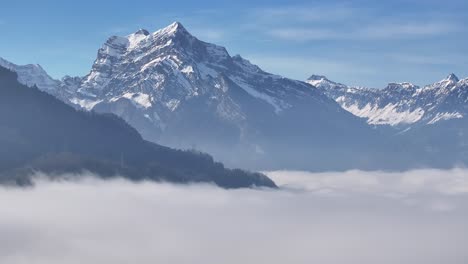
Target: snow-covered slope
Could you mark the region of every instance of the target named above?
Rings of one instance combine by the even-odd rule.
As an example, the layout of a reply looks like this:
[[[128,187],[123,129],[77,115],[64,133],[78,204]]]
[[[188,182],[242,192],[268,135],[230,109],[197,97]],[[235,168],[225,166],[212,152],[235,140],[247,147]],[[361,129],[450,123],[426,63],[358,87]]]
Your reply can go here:
[[[464,118],[468,113],[467,109],[468,97],[468,79],[460,80],[452,73],[444,79],[433,84],[422,87],[409,83],[391,83],[383,89],[374,89],[350,87],[330,81],[326,77],[314,75],[306,81],[320,90],[336,101],[345,109],[355,115],[366,119],[369,124],[376,125],[407,126],[414,124],[433,124],[445,120]]]
[[[189,33],[180,23],[176,22],[167,27],[152,33],[142,29],[125,37],[112,37],[99,49],[97,58],[90,73],[82,79],[75,97],[70,99],[87,109],[98,108],[103,105],[131,104],[151,122],[163,129],[173,117],[167,117],[197,98],[204,98],[207,104],[216,104],[216,113],[219,117],[228,121],[244,121],[248,114],[230,94],[230,90],[237,90],[276,114],[292,107],[293,101],[308,98],[319,104],[333,107],[329,100],[320,92],[309,89],[308,85],[265,72],[240,56],[231,57],[224,47],[200,41]]]
[[[40,65],[36,64],[18,65],[4,59],[0,57],[0,66],[4,67],[17,73],[19,82],[29,87],[36,87],[40,90],[44,91],[77,108],[82,108],[78,105],[76,103],[70,102],[69,98],[74,98],[73,94],[75,94],[76,88],[81,79],[80,77],[74,77],[74,78],[67,76],[61,80],[57,80],[52,78]]]
[[[227,79],[244,90],[249,95],[270,105],[274,111],[278,113],[289,107],[288,98],[306,96],[319,96],[318,92],[310,92],[307,86],[300,82],[290,80],[274,75],[266,73],[256,66],[239,56],[231,57],[224,47],[203,42],[190,35],[182,25],[176,22],[165,28],[152,33],[142,29],[125,37],[111,36],[98,52],[98,57],[94,64],[91,72],[83,78],[77,96],[99,103],[108,103],[117,102],[124,98],[129,100],[137,107],[146,109],[153,108],[170,112],[174,112],[186,102],[195,97],[210,93],[217,97],[222,94],[226,94],[228,88]],[[230,118],[241,118],[232,112],[234,105],[226,105],[224,109],[219,109],[220,113]],[[90,104],[86,103],[82,107],[89,108]]]
[[[35,86],[40,89],[48,92],[52,92],[57,89],[60,83],[59,81],[55,80],[49,76],[41,66],[37,64],[17,65],[4,59],[0,57],[0,66],[15,71],[18,75],[18,81],[23,84],[30,87]]]

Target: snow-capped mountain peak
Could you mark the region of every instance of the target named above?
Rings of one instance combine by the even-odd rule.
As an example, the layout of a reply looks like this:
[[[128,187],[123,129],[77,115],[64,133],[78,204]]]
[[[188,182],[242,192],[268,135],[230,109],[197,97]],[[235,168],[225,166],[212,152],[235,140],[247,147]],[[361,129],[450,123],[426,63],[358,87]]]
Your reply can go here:
[[[174,22],[168,26],[153,33],[153,35],[169,35],[182,34],[191,35],[180,22],[176,21]]]
[[[49,76],[46,72],[40,65],[36,64],[18,65],[8,61],[0,57],[0,66],[11,70],[17,73],[18,77],[18,81],[23,84],[30,87],[35,86],[40,89],[46,91],[53,92],[59,86],[59,81],[56,80]]]
[[[308,80],[314,81],[318,81],[322,80],[329,81],[327,77],[323,75],[313,75],[309,77]]]
[[[457,83],[460,81],[458,77],[454,74],[452,73],[442,80],[433,84],[425,86],[422,91],[433,91],[438,94],[446,94],[450,92],[450,90],[455,88]]]
[[[269,114],[278,115],[302,101],[313,100],[314,104],[325,104],[329,110],[337,106],[323,94],[303,82],[295,81],[265,72],[256,65],[238,55],[232,57],[224,47],[202,41],[189,33],[180,22],[175,22],[168,26],[152,33],[141,29],[127,36],[114,36],[108,39],[99,50],[97,57],[89,74],[81,79],[66,77],[63,81],[64,90],[76,92],[67,100],[88,110],[112,112],[121,116],[136,127],[156,127],[152,130],[164,131],[173,123],[172,116],[193,106],[196,102],[205,104],[189,111],[198,111],[207,107],[216,107],[212,111],[215,118],[240,126],[246,119],[252,106],[242,106],[247,101],[254,104],[256,108],[264,108]]]
[[[459,79],[455,74],[451,73],[453,74],[449,74],[447,77],[431,86],[431,87],[438,88],[445,88],[448,86],[454,85],[455,84],[459,82]]]
[[[149,31],[145,29],[140,29],[133,34],[135,35],[142,35],[146,36],[150,35]]]
[[[194,37],[179,22],[175,22],[167,27],[156,31],[150,34],[145,30],[139,30],[134,33],[124,37],[114,36],[108,39],[104,45],[98,50],[98,57],[95,62],[92,70],[85,78],[79,92],[90,97],[94,97],[98,94],[104,92],[105,88],[112,84],[112,81],[118,79],[130,79],[129,73],[139,74],[134,78],[139,78],[143,75],[154,74],[145,77],[147,81],[153,80],[155,86],[161,87],[165,82],[161,74],[158,78],[155,73],[162,74],[157,68],[168,66],[175,73],[182,76],[193,73],[198,74],[202,77],[210,76],[215,77],[213,67],[220,67],[212,64],[219,64],[231,58],[225,48],[212,44],[202,42]],[[134,86],[138,86],[142,83],[134,83]],[[181,82],[186,83],[183,79]]]
[[[449,74],[444,80],[444,81],[457,82],[459,81],[459,78],[453,73]]]
[[[314,86],[315,87],[325,89],[323,88],[332,89],[342,89],[346,88],[346,86],[336,82],[334,82],[330,80],[325,76],[321,75],[313,75],[309,77],[306,82]]]

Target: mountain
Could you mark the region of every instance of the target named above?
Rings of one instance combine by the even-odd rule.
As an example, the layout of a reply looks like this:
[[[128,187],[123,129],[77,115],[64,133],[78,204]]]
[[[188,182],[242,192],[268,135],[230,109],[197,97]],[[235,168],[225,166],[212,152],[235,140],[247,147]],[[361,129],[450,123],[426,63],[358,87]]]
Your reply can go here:
[[[35,86],[41,90],[53,93],[57,88],[60,85],[60,81],[56,80],[49,76],[46,72],[40,65],[36,64],[21,65],[17,65],[4,59],[0,57],[0,66],[7,69],[14,71],[18,77],[18,81],[23,84],[30,87]]]
[[[422,87],[409,83],[391,83],[383,89],[374,89],[350,87],[345,85],[328,80],[326,77],[313,75],[306,81],[340,104],[343,108],[359,117],[365,118],[368,123],[372,125],[387,125],[406,128],[416,125],[430,125],[447,120],[464,118],[468,113],[468,79],[459,80],[454,74],[451,74],[444,79],[433,84]]]
[[[55,177],[68,173],[78,173],[84,171],[89,171],[106,178],[120,176],[133,180],[152,180],[182,183],[197,182],[211,182],[226,188],[234,188],[256,186],[276,187],[274,183],[262,174],[227,169],[220,163],[214,162],[210,155],[195,152],[175,150],[145,141],[135,129],[113,114],[101,114],[79,111],[65,104],[53,96],[39,90],[35,86],[28,87],[18,82],[27,80],[10,70],[0,66],[0,146],[0,184],[30,184],[32,174],[36,171],[42,171]],[[42,68],[35,66],[27,66],[22,72],[32,71],[41,74]]]
[[[366,120],[368,124],[372,125],[384,135],[383,139],[392,141],[401,154],[415,163],[409,167],[424,167],[447,168],[455,166],[466,166],[468,162],[468,115],[468,79],[459,80],[454,74],[450,74],[444,79],[436,83],[420,87],[410,83],[391,83],[383,89],[373,89],[357,87],[351,87],[331,81],[323,76],[313,75],[306,81],[317,89],[336,101],[345,109],[351,113]]]
[[[268,73],[238,55],[232,57],[224,47],[204,42],[191,35],[179,22],[152,33],[142,29],[125,37],[113,36],[99,49],[97,57],[89,74],[81,78],[66,77],[61,81],[62,100],[83,109],[104,113],[113,113],[121,117],[138,130],[145,139],[178,148],[196,148],[213,154],[232,166],[245,166],[255,169],[293,167],[348,167],[368,161],[370,157],[332,150],[344,146],[357,146],[359,142],[348,140],[354,135],[366,136],[371,140],[375,134],[364,122],[350,114],[321,92],[311,88],[308,84]]]
[[[191,35],[181,24],[176,22],[165,28],[152,33],[141,29],[130,35],[110,37],[98,51],[97,57],[89,73],[82,77],[65,77],[49,89],[38,87],[77,109],[100,113],[113,113],[137,129],[144,139],[167,146],[184,149],[197,149],[212,154],[230,167],[242,167],[257,170],[289,169],[322,171],[329,170],[372,169],[398,170],[423,167],[447,167],[467,163],[465,148],[456,148],[465,142],[464,118],[452,118],[465,115],[464,81],[455,81],[453,76],[435,85],[421,88],[409,83],[391,84],[383,90],[347,86],[330,81],[325,76],[313,76],[306,82],[296,81],[266,72],[239,55],[231,56],[224,47],[202,41]],[[457,121],[447,133],[453,140],[448,144],[436,136],[442,129],[438,127],[442,120]]]

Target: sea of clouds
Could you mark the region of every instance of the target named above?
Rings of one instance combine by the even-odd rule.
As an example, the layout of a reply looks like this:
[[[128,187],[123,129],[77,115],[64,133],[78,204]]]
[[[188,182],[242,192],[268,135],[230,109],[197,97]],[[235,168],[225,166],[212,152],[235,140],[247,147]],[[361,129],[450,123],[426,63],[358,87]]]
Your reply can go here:
[[[468,264],[468,169],[450,170],[419,170],[397,173],[352,171],[339,173],[316,173],[281,171],[266,173],[280,185],[280,190],[251,189],[225,190],[209,185],[176,185],[148,182],[134,183],[121,179],[109,181],[98,180],[87,174],[75,181],[50,181],[40,177],[34,188],[0,187],[0,264],[42,264],[85,263],[89,264],[170,263],[277,264],[281,263],[360,264]]]

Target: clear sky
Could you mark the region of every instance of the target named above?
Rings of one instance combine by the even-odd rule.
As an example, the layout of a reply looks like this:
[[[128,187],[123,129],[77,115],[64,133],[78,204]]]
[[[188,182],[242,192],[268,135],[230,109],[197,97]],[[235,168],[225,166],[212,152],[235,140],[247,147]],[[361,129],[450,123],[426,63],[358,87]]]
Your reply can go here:
[[[96,56],[97,50],[111,35],[126,35],[144,27],[151,32],[179,20],[189,31],[200,39],[225,46],[232,55],[240,54],[270,72],[297,79],[303,80],[312,74],[323,74],[333,80],[352,85],[383,87],[389,82],[410,81],[420,85],[439,80],[452,72],[461,77],[468,77],[468,0],[422,0],[368,1],[364,0],[348,1],[274,1],[255,1],[251,0],[221,1],[202,0],[196,1],[142,1],[54,0],[28,1],[2,1],[0,8],[0,56],[18,64],[35,63],[41,64],[53,77],[60,78],[64,75],[81,76],[88,72]]]

